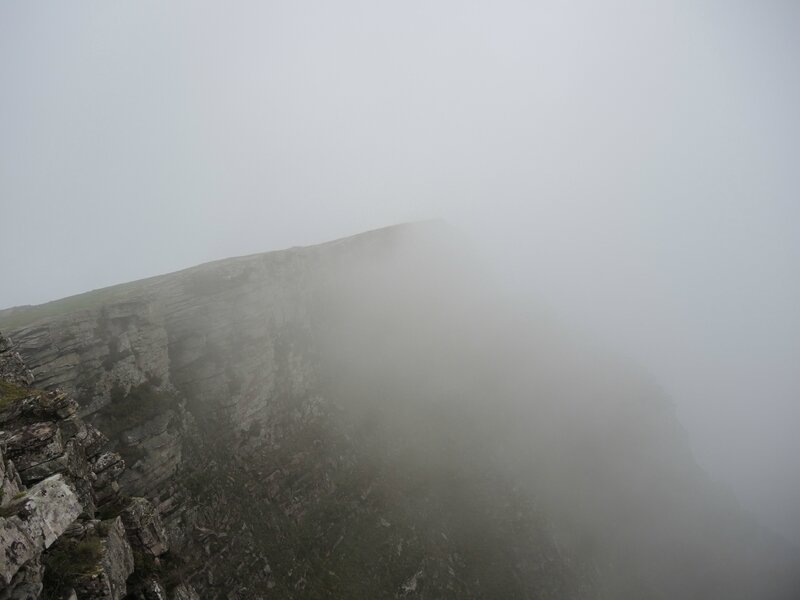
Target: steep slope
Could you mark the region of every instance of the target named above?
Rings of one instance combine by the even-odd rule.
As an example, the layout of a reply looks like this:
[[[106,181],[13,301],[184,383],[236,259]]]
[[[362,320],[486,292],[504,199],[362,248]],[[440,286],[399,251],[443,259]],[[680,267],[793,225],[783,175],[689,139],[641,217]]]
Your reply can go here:
[[[0,600],[28,600],[38,598],[81,598],[97,600],[118,600],[126,596],[162,600],[166,598],[165,592],[151,571],[162,564],[168,541],[158,513],[147,499],[121,494],[117,480],[126,468],[119,454],[108,450],[105,436],[76,415],[78,404],[59,389],[47,392],[30,387],[33,375],[8,339],[0,335]],[[179,593],[192,594],[192,589],[184,585]]]
[[[428,223],[386,229],[318,246],[226,260],[45,305],[0,311],[0,327],[9,329],[41,388],[63,388],[81,402],[80,414],[107,435],[129,466],[119,480],[123,493],[149,497],[159,509],[170,535],[172,559],[162,579],[190,583],[206,598],[711,598],[790,598],[797,590],[791,577],[798,557],[755,525],[695,465],[669,402],[635,370],[583,350],[552,326],[510,302],[464,252],[462,242],[442,224]]]

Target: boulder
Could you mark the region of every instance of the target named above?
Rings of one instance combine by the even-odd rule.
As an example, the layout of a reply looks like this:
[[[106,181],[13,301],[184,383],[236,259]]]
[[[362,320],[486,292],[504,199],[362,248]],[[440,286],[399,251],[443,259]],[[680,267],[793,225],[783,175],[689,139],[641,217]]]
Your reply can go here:
[[[0,577],[8,584],[23,565],[40,554],[54,542],[78,517],[82,510],[78,497],[59,474],[42,481],[3,506],[0,521]]]
[[[115,452],[107,451],[98,455],[92,462],[92,470],[97,477],[93,484],[95,488],[99,490],[116,481],[125,469],[125,463],[121,456]]]

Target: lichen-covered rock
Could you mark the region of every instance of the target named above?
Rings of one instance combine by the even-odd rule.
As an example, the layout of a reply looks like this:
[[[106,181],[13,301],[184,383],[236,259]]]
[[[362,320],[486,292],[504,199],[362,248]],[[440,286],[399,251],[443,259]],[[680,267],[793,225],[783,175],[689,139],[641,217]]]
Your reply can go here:
[[[125,595],[125,582],[134,570],[134,562],[132,549],[126,535],[124,524],[119,516],[108,525],[104,543],[104,554],[103,567],[109,582],[109,588],[112,593],[108,596],[112,600],[117,600]]]
[[[0,432],[0,444],[5,444],[7,457],[13,460],[17,468],[21,472],[29,468],[49,461],[59,457],[64,454],[64,447],[59,427],[53,422],[42,422],[29,425],[13,431]]]
[[[197,592],[191,585],[185,584],[179,584],[175,589],[172,596],[172,600],[200,600],[200,596]]]
[[[92,458],[104,450],[110,440],[100,431],[92,425],[84,423],[84,432],[78,434],[78,436],[84,446],[88,458]]]
[[[10,584],[4,587],[0,584],[0,600],[35,600],[39,599],[43,588],[42,579],[44,569],[38,556],[37,558],[30,560],[17,572]]]
[[[96,476],[94,484],[96,489],[100,489],[110,484],[118,478],[125,469],[125,463],[120,454],[111,451],[107,451],[98,455],[92,462],[92,469]]]
[[[29,373],[9,342],[0,336],[0,453],[0,600],[36,600],[43,596],[60,600],[119,599],[125,595],[126,580],[134,568],[131,546],[121,519],[117,517],[105,522],[93,520],[96,502],[101,503],[106,514],[116,514],[125,503],[119,496],[118,477],[125,471],[125,462],[119,454],[106,449],[108,438],[77,416],[78,405],[72,397],[60,390],[42,391],[28,387]],[[137,508],[133,513],[132,533],[139,547],[153,555],[165,552],[168,544],[158,516],[146,501],[142,504],[134,501]],[[156,581],[153,589],[161,589]]]
[[[27,386],[31,385],[34,380],[34,376],[31,370],[28,369],[24,361],[18,352],[14,351],[12,340],[0,334],[0,378],[11,383]]]
[[[0,576],[8,585],[17,571],[27,562],[36,557],[53,543],[81,513],[82,508],[75,493],[65,482],[61,475],[54,475],[36,485],[4,505],[2,511],[5,517],[0,517]]]
[[[40,420],[47,419],[66,419],[74,415],[78,412],[79,406],[77,402],[70,396],[60,389],[56,389],[48,392],[42,392],[34,396],[29,397],[25,402],[23,406],[23,412],[32,418]]]
[[[128,537],[135,550],[154,556],[159,556],[165,553],[169,546],[166,532],[157,509],[147,499],[139,497],[131,499],[130,503],[123,511],[121,515]]]
[[[137,600],[168,600],[167,592],[162,584],[156,579],[150,578],[139,585],[137,590],[132,595]]]
[[[22,488],[22,482],[13,462],[4,460],[2,450],[0,448],[0,506],[18,494]]]
[[[73,439],[66,442],[62,454],[51,460],[34,465],[20,472],[20,476],[25,485],[30,485],[56,473],[61,473],[69,476],[75,488],[81,482],[88,483],[88,478],[91,471],[90,466],[86,458],[83,446],[77,440]]]
[[[126,582],[128,578],[134,570],[134,561],[131,547],[126,537],[124,528],[121,518],[117,518],[101,523],[91,535],[97,535],[99,539],[99,554],[97,562],[85,570],[86,572],[75,578],[72,583],[78,597],[94,600],[119,600],[125,596],[127,591]]]

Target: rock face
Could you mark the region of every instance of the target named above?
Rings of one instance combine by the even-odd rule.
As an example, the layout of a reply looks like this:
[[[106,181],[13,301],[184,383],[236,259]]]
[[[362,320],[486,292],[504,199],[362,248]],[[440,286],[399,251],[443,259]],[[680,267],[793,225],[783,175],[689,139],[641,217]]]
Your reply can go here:
[[[751,523],[697,469],[669,402],[632,370],[570,347],[559,333],[499,304],[486,280],[465,263],[450,233],[436,223],[386,229],[318,246],[231,259],[35,307],[0,311],[0,324],[15,340],[3,352],[13,385],[35,384],[44,390],[35,402],[0,407],[16,425],[1,438],[20,465],[7,468],[3,486],[35,485],[58,472],[70,481],[85,514],[44,556],[44,574],[65,568],[58,560],[80,544],[91,560],[69,576],[78,597],[119,598],[125,578],[132,598],[328,598],[792,598],[796,556]],[[33,581],[38,563],[33,558],[17,571]],[[123,549],[131,547],[134,573]]]
[[[130,541],[133,547],[142,554],[157,557],[167,552],[169,544],[166,532],[161,521],[159,513],[150,502],[143,498],[133,498],[121,514],[122,519]]]
[[[97,533],[84,534],[84,536],[97,536],[99,547],[98,557],[95,562],[93,569],[77,576],[73,582],[76,594],[80,598],[94,598],[106,600],[119,600],[125,596],[127,591],[126,582],[128,578],[134,570],[133,554],[120,517],[117,517],[96,527]],[[89,538],[86,537],[73,547],[79,547],[80,542],[86,544]]]
[[[118,453],[105,449],[109,441],[99,431],[76,416],[78,403],[58,388],[47,392],[29,387],[32,377],[11,341],[0,334],[0,442],[0,599],[72,598],[118,600],[141,589],[151,566],[147,561],[157,561],[167,550],[168,542],[157,511],[148,500],[120,495],[117,479],[125,472],[125,463]],[[134,550],[141,558],[139,571],[135,571]]]
[[[42,554],[78,517],[82,509],[77,497],[60,475],[53,475],[3,505],[4,518],[0,524],[0,548],[4,550],[3,560],[0,564],[0,573],[6,584],[10,584],[19,569],[32,559]]]

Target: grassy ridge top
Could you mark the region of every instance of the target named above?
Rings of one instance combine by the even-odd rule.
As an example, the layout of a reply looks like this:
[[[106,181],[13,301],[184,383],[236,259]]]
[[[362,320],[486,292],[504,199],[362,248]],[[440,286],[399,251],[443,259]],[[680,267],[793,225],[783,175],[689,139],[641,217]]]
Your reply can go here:
[[[79,294],[37,305],[21,306],[0,310],[0,330],[5,331],[22,327],[44,318],[74,312],[81,310],[96,308],[110,302],[122,299],[135,287],[135,283],[124,283]]]
[[[393,234],[398,234],[408,231],[422,231],[433,232],[438,236],[446,232],[453,233],[442,220],[431,220],[396,224],[317,244],[299,247],[295,247],[215,260],[176,271],[129,282],[114,285],[74,295],[37,305],[16,306],[0,310],[0,331],[8,331],[24,327],[42,319],[84,310],[95,309],[107,304],[132,297],[148,285],[180,274],[212,268],[223,264],[249,260],[260,257],[274,257],[297,251],[313,251],[327,247],[334,248],[362,241],[390,239]]]

